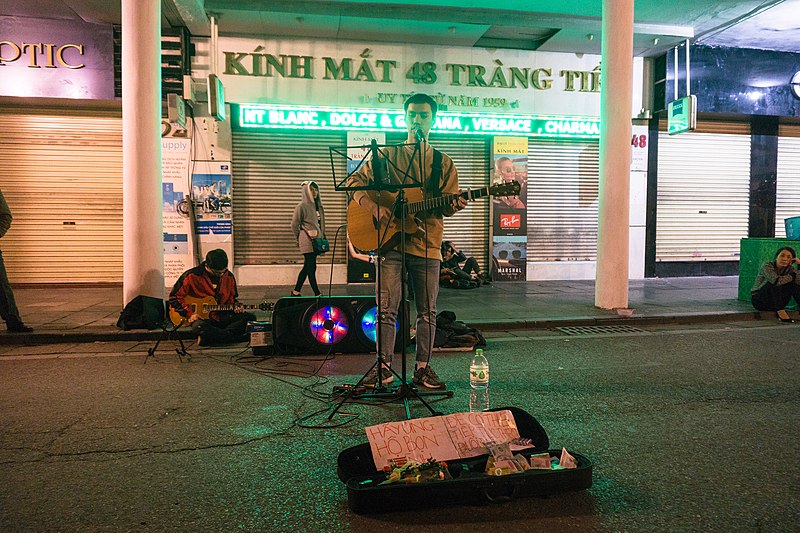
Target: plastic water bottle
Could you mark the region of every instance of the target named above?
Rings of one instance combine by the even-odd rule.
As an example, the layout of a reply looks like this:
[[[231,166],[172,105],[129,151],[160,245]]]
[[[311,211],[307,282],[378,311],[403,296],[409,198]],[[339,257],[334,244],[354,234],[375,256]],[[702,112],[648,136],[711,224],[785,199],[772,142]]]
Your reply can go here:
[[[470,397],[469,408],[470,412],[482,411],[489,408],[489,365],[482,349],[476,349],[475,354],[471,361],[470,368]]]

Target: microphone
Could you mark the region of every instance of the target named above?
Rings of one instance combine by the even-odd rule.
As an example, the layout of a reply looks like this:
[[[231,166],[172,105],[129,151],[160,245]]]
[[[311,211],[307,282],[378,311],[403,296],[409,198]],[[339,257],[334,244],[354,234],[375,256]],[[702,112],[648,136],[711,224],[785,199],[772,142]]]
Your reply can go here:
[[[387,174],[388,168],[385,160],[380,157],[376,139],[372,139],[370,148],[372,156],[372,164],[373,178],[376,183],[381,184],[385,183],[387,179]]]
[[[420,125],[416,124],[413,128],[412,130],[417,142],[419,143],[425,141],[424,134]]]

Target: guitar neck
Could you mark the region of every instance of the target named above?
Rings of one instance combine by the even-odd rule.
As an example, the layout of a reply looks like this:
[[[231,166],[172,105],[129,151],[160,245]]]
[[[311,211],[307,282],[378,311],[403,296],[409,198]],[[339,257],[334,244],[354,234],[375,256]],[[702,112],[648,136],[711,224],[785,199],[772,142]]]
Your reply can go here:
[[[490,195],[489,187],[485,187],[478,189],[469,189],[460,193],[449,194],[425,199],[418,202],[409,203],[407,206],[407,214],[412,215],[421,211],[425,211],[444,207],[450,205],[454,199],[461,197],[468,200],[473,200]]]
[[[207,312],[220,311],[231,311],[239,307],[246,309],[257,309],[260,307],[257,305],[240,305],[229,304],[225,305],[205,305],[204,308]]]

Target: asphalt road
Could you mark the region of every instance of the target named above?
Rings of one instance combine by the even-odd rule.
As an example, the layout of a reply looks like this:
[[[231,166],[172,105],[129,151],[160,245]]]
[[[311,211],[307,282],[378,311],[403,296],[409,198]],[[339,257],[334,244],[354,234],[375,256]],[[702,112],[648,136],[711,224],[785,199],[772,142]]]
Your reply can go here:
[[[545,498],[528,498],[497,505],[472,505],[359,516],[348,509],[346,489],[336,476],[336,457],[341,450],[366,441],[364,426],[404,419],[403,405],[347,405],[329,421],[327,397],[334,385],[356,381],[372,361],[365,355],[338,355],[324,362],[321,356],[261,359],[235,357],[240,350],[198,349],[189,363],[166,350],[144,364],[147,344],[111,343],[38,347],[27,354],[0,356],[0,531],[542,531],[551,532],[662,531],[779,532],[800,530],[800,445],[797,440],[800,405],[800,325],[768,324],[760,321],[698,326],[694,328],[650,327],[638,332],[568,336],[556,331],[493,333],[486,350],[491,366],[491,405],[522,407],[537,417],[548,432],[552,447],[566,446],[595,462],[592,489]],[[437,354],[433,366],[456,396],[434,403],[447,414],[468,409],[467,354]],[[428,414],[418,401],[410,402],[414,417]]]

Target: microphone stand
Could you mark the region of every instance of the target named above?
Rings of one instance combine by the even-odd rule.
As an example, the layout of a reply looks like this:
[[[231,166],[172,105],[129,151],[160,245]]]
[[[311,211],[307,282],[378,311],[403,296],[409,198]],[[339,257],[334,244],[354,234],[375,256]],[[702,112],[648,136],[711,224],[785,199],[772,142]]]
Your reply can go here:
[[[400,384],[396,390],[387,389],[382,386],[380,367],[378,373],[375,392],[362,394],[358,397],[364,399],[373,398],[393,401],[402,400],[405,409],[406,419],[411,419],[410,398],[415,398],[421,402],[433,416],[442,414],[431,407],[424,397],[453,397],[453,391],[442,390],[438,391],[420,391],[414,386],[409,384],[406,367],[407,361],[409,339],[410,315],[409,311],[410,305],[407,296],[407,288],[408,274],[406,266],[406,240],[404,231],[406,227],[408,213],[405,188],[418,186],[424,189],[425,182],[411,181],[407,171],[403,173],[403,181],[398,190],[398,194],[391,212],[400,214],[399,226],[401,234],[399,251],[400,258],[401,299],[397,317],[402,317],[402,325],[401,360],[402,368],[400,376],[393,368],[389,367],[390,372],[400,380]],[[418,159],[418,176],[425,177],[424,153],[421,149],[424,138],[419,130],[414,132],[417,140],[414,144],[414,151],[409,160]],[[378,302],[379,321],[377,325],[377,333],[379,341],[383,326],[382,322],[384,316],[381,312],[380,301],[380,276],[376,275]],[[378,341],[377,345],[379,365],[385,362],[381,353],[382,344]],[[376,274],[380,271],[381,264],[379,260],[376,267]],[[382,246],[385,239],[381,238],[379,242]],[[419,297],[419,293],[415,292],[415,298]],[[427,291],[427,286],[423,289]],[[420,290],[415,287],[415,291]]]

